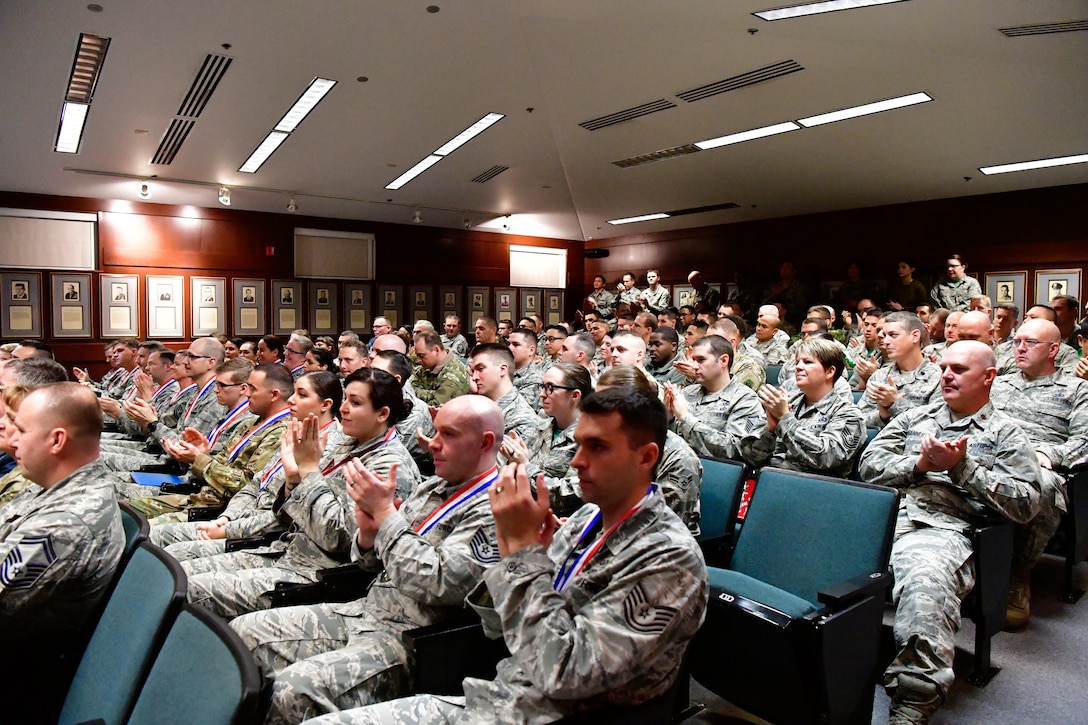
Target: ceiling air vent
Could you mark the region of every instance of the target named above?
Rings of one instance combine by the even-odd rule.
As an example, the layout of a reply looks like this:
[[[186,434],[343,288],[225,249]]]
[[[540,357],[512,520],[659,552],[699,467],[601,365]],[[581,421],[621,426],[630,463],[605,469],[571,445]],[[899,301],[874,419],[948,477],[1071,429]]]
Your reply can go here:
[[[499,165],[496,165],[470,180],[473,182],[480,183],[485,183],[507,170],[510,167]]]
[[[787,60],[696,88],[676,94],[678,98],[688,102],[692,102],[730,91],[782,77],[805,69],[794,60]]]
[[[676,104],[664,99],[660,99],[655,101],[580,123],[579,126],[588,130],[593,131],[615,125],[660,111],[675,108]]]
[[[1056,33],[1088,30],[1088,20],[1073,21],[1025,25],[999,29],[1000,32],[1008,37],[1018,37],[1034,35],[1052,34]]]
[[[172,162],[231,64],[233,59],[226,56],[208,54],[178,109],[176,116],[171,121],[154,155],[149,163],[163,165],[168,165]]]
[[[628,168],[665,159],[673,158],[677,156],[691,154],[701,150],[693,144],[686,144],[684,145],[640,155],[612,162],[615,165],[621,168]]]

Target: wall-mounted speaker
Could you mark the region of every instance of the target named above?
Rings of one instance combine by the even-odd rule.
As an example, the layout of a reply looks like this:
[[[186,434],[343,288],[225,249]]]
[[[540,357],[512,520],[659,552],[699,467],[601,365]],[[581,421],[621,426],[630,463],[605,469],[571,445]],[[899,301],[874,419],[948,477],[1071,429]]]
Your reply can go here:
[[[594,259],[608,257],[610,253],[610,250],[603,248],[589,248],[584,251],[584,257],[588,259]]]

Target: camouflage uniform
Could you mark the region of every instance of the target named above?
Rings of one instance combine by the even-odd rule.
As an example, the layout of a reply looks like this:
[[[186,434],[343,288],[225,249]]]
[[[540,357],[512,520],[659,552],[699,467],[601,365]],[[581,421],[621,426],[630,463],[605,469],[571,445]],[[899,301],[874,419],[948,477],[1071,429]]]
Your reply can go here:
[[[500,560],[487,492],[481,492],[421,535],[414,531],[464,484],[452,484],[436,476],[421,483],[398,511],[387,518],[377,532],[373,550],[361,552],[353,539],[351,555],[366,570],[379,572],[366,597],[353,602],[282,608],[247,614],[230,622],[252,651],[266,675],[276,675],[267,723],[299,722],[319,713],[351,708],[400,696],[409,689],[410,659],[399,634],[406,630],[441,622],[460,613],[466,595],[479,580],[484,569]]]
[[[514,370],[514,386],[538,416],[542,414],[542,401],[540,395],[540,389],[546,369],[543,365],[530,361],[526,366],[519,370]]]
[[[701,385],[695,384],[684,388],[682,393],[689,405],[689,414],[683,419],[674,419],[669,426],[678,434],[701,456],[731,459],[740,459],[744,441],[754,440],[766,420],[766,415],[757,395],[737,379],[731,379],[727,385],[715,393],[706,393]]]
[[[1055,365],[1057,369],[1071,375],[1075,375],[1075,369],[1079,360],[1076,349],[1064,344],[1059,344],[1059,350],[1055,360]],[[998,376],[1020,373],[1019,368],[1016,363],[1015,350],[1010,347],[1006,350],[999,351],[1005,343],[994,348],[997,359]]]
[[[412,385],[408,383],[401,388],[406,399],[412,402],[412,410],[406,418],[395,426],[403,444],[412,456],[420,470],[433,470],[433,457],[429,449],[420,443],[417,437],[417,430],[422,429],[424,436],[433,437],[435,433],[433,421],[427,404],[418,398]]]
[[[191,402],[191,408],[187,406],[182,412],[173,428],[167,428],[162,420],[151,434],[152,438],[160,443],[165,439],[177,439],[186,428],[192,427],[205,436],[210,433],[229,411],[219,403],[214,391],[214,383],[210,387],[194,392],[194,398]]]
[[[530,480],[534,482],[538,474],[544,474],[550,489],[554,486],[553,480],[564,478],[571,469],[570,463],[577,450],[577,444],[573,436],[578,422],[577,416],[565,429],[558,429],[555,419],[549,417],[541,420],[540,428],[535,449],[529,449],[529,462],[527,466],[527,472]]]
[[[883,356],[879,347],[870,349],[863,345],[853,345],[847,348],[847,360],[856,361],[862,359],[878,364],[878,368],[884,364]],[[853,365],[849,365],[849,382],[851,389],[856,391],[864,390],[864,384],[858,371]]]
[[[643,291],[638,289],[637,287],[633,287],[629,290],[623,290],[618,292],[615,298],[615,302],[614,307],[618,307],[622,304],[635,305],[637,306],[642,295]]]
[[[468,348],[468,342],[464,336],[459,333],[451,338],[441,333],[440,340],[445,350],[457,357],[462,358],[466,356]]]
[[[903,371],[893,362],[878,369],[869,378],[870,383],[884,385],[894,385],[900,396],[889,409],[890,419],[912,408],[943,400],[941,390],[941,371],[937,365],[924,358],[920,366],[912,371]],[[863,414],[866,426],[872,428],[882,428],[888,423],[881,419],[879,405],[867,394],[862,396],[858,406]]]
[[[800,391],[789,399],[790,411],[779,422],[772,432],[766,424],[756,431],[756,437],[744,447],[745,459],[755,466],[769,465],[774,467],[846,478],[851,471],[855,457],[865,443],[866,433],[861,411],[851,402],[844,401],[832,391],[813,405],[806,404],[804,394]]]
[[[182,564],[188,575],[188,599],[226,618],[270,607],[268,595],[278,581],[313,582],[318,570],[347,563],[351,542],[357,530],[354,514],[355,505],[347,494],[344,469],[341,465],[327,475],[311,472],[285,498],[282,486],[272,509],[286,533],[270,546],[186,561]],[[407,498],[420,480],[418,468],[397,436],[382,443],[382,438],[376,438],[323,456],[320,466],[324,468],[334,466],[350,458],[356,458],[371,472],[384,480],[393,465],[397,465],[397,496]]]
[[[0,509],[6,506],[12,501],[21,493],[28,488],[37,487],[37,485],[25,477],[20,466],[16,466],[7,473],[0,477]]]
[[[516,432],[529,450],[533,450],[538,446],[541,433],[541,425],[544,421],[542,417],[537,414],[518,392],[516,388],[512,388],[495,401],[503,415],[505,424],[504,434],[508,435],[512,432]],[[500,455],[500,461],[505,459]]]
[[[678,515],[694,537],[701,533],[700,525],[701,511],[699,499],[703,472],[701,461],[693,449],[683,438],[669,430],[654,473],[654,478],[669,508]]]
[[[125,539],[119,509],[104,468],[96,461],[80,468],[50,488],[28,489],[11,504],[0,510],[0,641],[5,647],[18,640],[25,640],[37,647],[45,641],[59,642],[82,631],[110,583],[121,557]]]
[[[411,380],[417,397],[429,406],[440,406],[453,398],[469,393],[469,378],[466,364],[459,358],[450,353],[446,362],[436,369],[429,370],[421,366],[417,366]]]
[[[704,619],[708,593],[707,576],[702,554],[683,525],[656,492],[638,512],[621,524],[566,590],[556,592],[553,587],[559,568],[577,552],[580,531],[598,511],[594,505],[581,508],[556,534],[550,548],[529,545],[485,572],[483,582],[469,595],[469,603],[478,611],[490,636],[503,636],[512,654],[500,663],[494,680],[465,679],[463,699],[421,695],[354,711],[333,714],[317,720],[321,725],[375,723],[403,725],[425,722],[492,723],[551,723],[588,710],[607,710],[610,706],[643,703],[664,693],[675,681],[685,649]]]
[[[766,365],[784,365],[788,356],[787,342],[784,342],[777,334],[770,340],[761,343],[754,334],[746,338],[744,342],[753,349],[760,353],[766,361]],[[788,334],[785,339],[788,341]]]
[[[979,283],[974,277],[966,276],[962,279],[954,282],[946,278],[934,285],[930,292],[930,298],[935,305],[934,309],[945,308],[951,311],[958,311],[967,312],[970,308],[970,297],[983,294]]]
[[[890,692],[901,686],[943,701],[955,677],[952,669],[955,634],[959,627],[961,602],[974,585],[975,575],[971,544],[964,532],[985,514],[997,514],[1021,523],[1028,521],[1038,512],[1040,470],[1030,443],[1018,423],[987,404],[974,414],[955,420],[944,401],[910,410],[894,418],[866,448],[860,461],[860,474],[865,481],[897,488],[903,492],[891,557],[891,567],[895,582],[893,597],[897,604],[893,629],[899,652],[885,673],[885,685]],[[966,457],[951,470],[914,474],[924,437],[930,434],[946,442],[968,437]]]
[[[668,308],[671,304],[671,299],[669,289],[659,284],[657,289],[647,288],[640,293],[639,298],[642,302],[646,310],[656,315]]]
[[[588,299],[593,299],[596,304],[596,310],[602,320],[611,320],[614,316],[613,308],[615,303],[615,295],[604,288],[599,291],[595,291],[588,295]]]
[[[171,379],[156,390],[149,402],[157,414],[168,405],[170,400],[180,391],[180,386],[176,380]],[[141,424],[130,418],[122,409],[117,419],[117,423],[119,430],[128,436],[133,438],[146,439],[147,433]]]
[[[677,356],[670,360],[664,365],[658,368],[648,364],[645,370],[661,385],[667,383],[671,383],[682,386],[690,385],[691,381],[682,373],[675,369],[675,362],[679,359],[683,359],[679,352]]]
[[[721,304],[721,296],[720,292],[712,287],[707,286],[704,292],[693,288],[689,303],[693,308],[697,308],[701,303],[706,311],[716,313]]]
[[[923,349],[923,356],[931,360],[933,356],[936,356],[936,364],[940,362],[947,347],[947,341],[942,341],[937,343],[932,343],[924,348]]]
[[[1018,422],[1036,451],[1045,454],[1055,467],[1068,469],[1088,461],[1088,382],[1059,370],[1050,375],[1029,378],[1022,374],[1001,376],[992,384],[991,395],[993,406]],[[1013,580],[1027,572],[1038,560],[1059,523],[1062,512],[1066,511],[1066,490],[1064,476],[1054,471],[1041,468],[1039,514],[1024,526],[1017,526],[1014,555]]]
[[[763,357],[758,352],[754,353],[759,356],[759,360],[742,353],[738,353],[732,363],[730,369],[730,376],[736,379],[751,390],[756,391],[766,383],[766,374],[765,365],[758,361]]]

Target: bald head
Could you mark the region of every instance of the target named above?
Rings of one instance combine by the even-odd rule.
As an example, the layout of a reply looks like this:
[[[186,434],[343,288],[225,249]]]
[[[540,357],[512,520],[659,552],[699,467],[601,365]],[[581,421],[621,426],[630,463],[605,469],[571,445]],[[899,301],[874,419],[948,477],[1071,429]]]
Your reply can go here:
[[[372,348],[374,354],[381,351],[390,350],[398,352],[402,354],[407,354],[407,344],[400,336],[393,334],[382,334],[375,338]]]
[[[196,340],[189,345],[189,350],[200,356],[205,356],[214,359],[216,365],[223,363],[225,356],[225,352],[222,343],[211,337],[204,337]]]
[[[83,466],[98,458],[102,421],[97,398],[90,389],[77,383],[65,382],[45,385],[31,392],[23,401],[14,420],[16,432],[12,439],[17,459],[28,478],[44,488],[49,488]]]
[[[963,314],[959,321],[956,332],[958,341],[977,341],[988,345],[992,344],[992,323],[988,315],[980,311],[971,311]]]
[[[494,466],[505,429],[504,417],[496,403],[481,395],[465,395],[454,398],[440,407],[434,421],[435,435],[429,445],[435,464],[435,473],[451,483],[460,484]]]
[[[1018,329],[1013,339],[1015,358],[1017,366],[1026,377],[1031,378],[1052,375],[1056,370],[1055,362],[1062,340],[1061,332],[1054,322],[1039,318],[1026,320]]]
[[[990,401],[990,389],[997,373],[994,353],[990,346],[976,340],[961,340],[947,348],[941,360],[942,375],[941,380],[943,397],[950,410],[959,415],[973,415]]]

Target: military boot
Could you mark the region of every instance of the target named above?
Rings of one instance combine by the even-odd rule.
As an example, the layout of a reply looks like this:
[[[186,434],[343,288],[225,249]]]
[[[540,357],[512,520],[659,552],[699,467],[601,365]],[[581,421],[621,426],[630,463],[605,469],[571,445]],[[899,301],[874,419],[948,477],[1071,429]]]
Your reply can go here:
[[[1028,625],[1030,618],[1030,571],[1020,575],[1015,575],[1008,592],[1007,599],[1006,620],[1005,631],[1021,631]]]
[[[888,721],[888,725],[926,725],[944,700],[935,685],[906,674],[900,674],[897,679],[897,684],[892,699]]]

